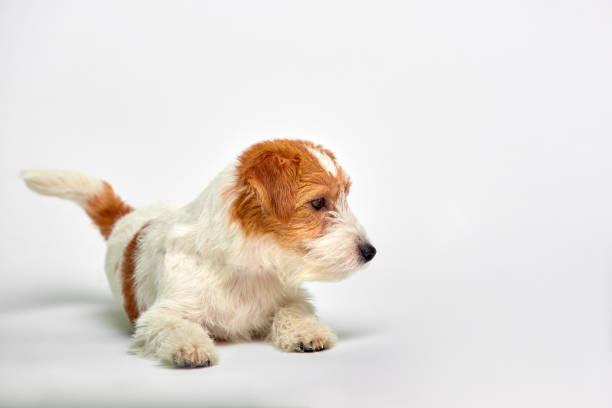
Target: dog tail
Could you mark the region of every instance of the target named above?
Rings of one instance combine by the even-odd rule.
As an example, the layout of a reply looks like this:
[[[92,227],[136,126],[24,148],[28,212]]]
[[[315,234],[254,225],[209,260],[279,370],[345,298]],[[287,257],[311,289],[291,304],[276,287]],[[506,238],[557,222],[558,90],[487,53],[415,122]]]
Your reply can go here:
[[[108,239],[114,225],[123,216],[131,212],[133,208],[128,205],[117,195],[109,184],[104,181],[76,170],[51,170],[33,169],[22,171],[20,175],[31,190],[43,195],[53,196],[73,201],[83,208],[87,214],[98,228],[104,238]]]

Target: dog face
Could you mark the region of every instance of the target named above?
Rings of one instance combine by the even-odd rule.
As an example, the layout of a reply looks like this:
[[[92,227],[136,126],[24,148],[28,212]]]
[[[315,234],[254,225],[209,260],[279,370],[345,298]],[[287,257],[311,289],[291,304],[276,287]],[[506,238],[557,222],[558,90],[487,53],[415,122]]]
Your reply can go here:
[[[279,247],[288,252],[299,255],[310,267],[305,280],[338,280],[367,263],[374,257],[376,250],[368,241],[365,231],[350,210],[347,201],[351,183],[331,152],[310,142],[297,140],[274,140],[256,144],[244,152],[238,159],[236,184],[232,189],[235,197],[230,209],[232,220],[240,224],[249,240],[261,234],[271,235]]]

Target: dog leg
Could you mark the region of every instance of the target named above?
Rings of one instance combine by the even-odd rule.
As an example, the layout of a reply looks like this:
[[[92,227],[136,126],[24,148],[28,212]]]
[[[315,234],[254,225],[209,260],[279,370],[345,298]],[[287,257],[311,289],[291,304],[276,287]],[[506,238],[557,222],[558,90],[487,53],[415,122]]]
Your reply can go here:
[[[300,300],[278,310],[274,317],[268,338],[270,342],[282,351],[309,352],[319,351],[333,347],[337,341],[337,337],[331,329],[319,321],[314,314],[312,306],[305,300]]]
[[[215,365],[218,361],[218,354],[213,341],[202,326],[181,317],[179,313],[165,305],[161,304],[152,307],[138,318],[131,351],[144,356],[157,359],[165,363],[187,368],[204,367]]]

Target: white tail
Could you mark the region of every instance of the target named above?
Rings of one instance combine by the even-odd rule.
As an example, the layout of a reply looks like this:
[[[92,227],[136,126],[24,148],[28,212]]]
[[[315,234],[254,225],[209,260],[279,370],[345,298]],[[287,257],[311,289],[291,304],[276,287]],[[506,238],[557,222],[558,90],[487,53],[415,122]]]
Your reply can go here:
[[[133,210],[132,208],[123,202],[120,197],[116,195],[109,184],[99,179],[76,170],[32,170],[21,171],[21,176],[30,189],[42,195],[54,196],[73,201],[81,206],[99,229],[104,238],[108,238],[116,221]]]
[[[32,169],[23,171],[19,174],[31,190],[43,195],[54,196],[73,201],[82,206],[97,193],[103,188],[102,181],[99,179],[76,170],[68,170],[60,169],[54,170]]]

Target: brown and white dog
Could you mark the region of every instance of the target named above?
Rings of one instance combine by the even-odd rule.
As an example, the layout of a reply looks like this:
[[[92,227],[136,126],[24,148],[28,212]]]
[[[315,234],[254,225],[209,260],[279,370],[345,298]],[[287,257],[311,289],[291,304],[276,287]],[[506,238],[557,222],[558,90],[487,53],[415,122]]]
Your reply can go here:
[[[330,151],[310,142],[297,140],[274,140],[255,144],[241,154],[236,162],[221,172],[195,200],[185,205],[163,203],[135,210],[123,202],[106,182],[74,170],[28,170],[21,173],[29,188],[39,193],[72,200],[82,206],[107,241],[106,272],[113,294],[135,326],[132,349],[136,353],[181,367],[199,367],[213,365],[219,360],[213,339],[233,340],[265,338],[283,351],[317,351],[332,347],[337,339],[334,333],[317,319],[307,293],[300,285],[306,281],[338,281],[366,264],[377,253],[346,203],[351,182]]]

